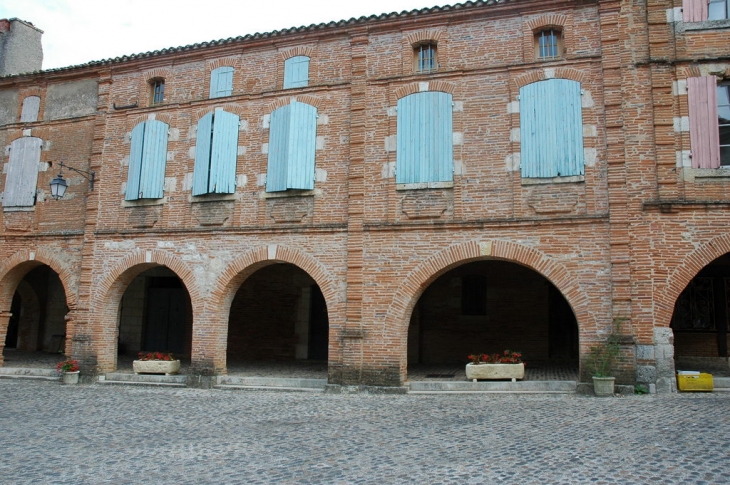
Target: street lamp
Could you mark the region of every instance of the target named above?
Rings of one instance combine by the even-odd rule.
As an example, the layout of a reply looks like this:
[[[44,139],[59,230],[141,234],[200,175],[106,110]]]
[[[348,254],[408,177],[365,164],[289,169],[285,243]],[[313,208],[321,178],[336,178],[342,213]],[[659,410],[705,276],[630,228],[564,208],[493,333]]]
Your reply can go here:
[[[58,176],[50,182],[51,196],[56,200],[57,200],[63,197],[68,186],[67,182],[63,177],[62,171],[64,167],[70,170],[78,173],[85,177],[90,183],[89,187],[92,192],[94,188],[95,176],[95,172],[81,170],[67,165],[62,161],[60,161],[60,168]]]

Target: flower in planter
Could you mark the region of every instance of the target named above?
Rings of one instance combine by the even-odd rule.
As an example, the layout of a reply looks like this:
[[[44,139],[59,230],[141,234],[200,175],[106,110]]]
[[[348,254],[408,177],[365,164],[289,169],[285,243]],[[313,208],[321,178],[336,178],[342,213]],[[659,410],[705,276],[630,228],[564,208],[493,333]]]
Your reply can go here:
[[[172,353],[152,352],[139,352],[137,360],[146,361],[173,361],[177,360]]]
[[[59,374],[70,372],[75,372],[79,371],[78,361],[73,359],[67,359],[58,363],[56,367]]]
[[[493,354],[474,354],[467,356],[473,365],[504,363],[511,364],[524,363],[522,360],[522,354],[518,351],[504,350],[502,354],[497,353]]]

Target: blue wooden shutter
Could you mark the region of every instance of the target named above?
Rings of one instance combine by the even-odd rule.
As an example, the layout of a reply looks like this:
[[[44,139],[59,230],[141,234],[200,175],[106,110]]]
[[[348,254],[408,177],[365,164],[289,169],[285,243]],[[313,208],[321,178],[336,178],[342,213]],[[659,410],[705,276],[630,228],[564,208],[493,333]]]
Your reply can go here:
[[[441,92],[425,92],[410,95],[400,99],[397,105],[397,140],[396,183],[403,184],[453,181],[453,152],[452,95]]]
[[[42,139],[35,137],[22,137],[13,141],[10,146],[9,160],[3,196],[3,207],[21,207],[34,205],[37,188],[37,182],[42,143]]]
[[[285,61],[284,70],[284,89],[308,86],[309,76],[309,64],[310,58],[305,56],[296,56],[290,58]]]
[[[209,97],[214,98],[228,96],[232,94],[233,67],[224,66],[216,69],[211,72],[210,90]]]
[[[142,156],[142,174],[139,186],[139,198],[162,198],[164,193],[164,181],[167,151],[168,127],[166,123],[155,120],[148,120],[145,127],[144,144]]]
[[[580,82],[561,79],[552,79],[523,86],[520,91],[521,172],[523,177],[548,178],[552,177],[582,175],[584,171],[584,158]]]
[[[144,143],[146,122],[141,122],[132,129],[128,175],[126,189],[125,200],[137,200],[139,196],[140,179],[142,171],[142,158]]]
[[[291,116],[287,184],[287,188],[310,190],[314,188],[317,115],[317,109],[313,106],[295,101],[291,106]]]
[[[210,178],[208,188],[209,193],[234,193],[238,142],[239,116],[222,110],[216,110],[214,119],[212,145],[210,164]]]
[[[289,135],[291,123],[291,104],[275,110],[271,115],[269,131],[268,164],[267,169],[266,192],[283,191],[287,189],[287,161],[289,150]]]
[[[211,165],[211,154],[213,119],[213,113],[211,112],[202,117],[197,124],[197,132],[195,161],[193,179],[192,195],[195,196],[208,193],[208,185],[210,177]]]

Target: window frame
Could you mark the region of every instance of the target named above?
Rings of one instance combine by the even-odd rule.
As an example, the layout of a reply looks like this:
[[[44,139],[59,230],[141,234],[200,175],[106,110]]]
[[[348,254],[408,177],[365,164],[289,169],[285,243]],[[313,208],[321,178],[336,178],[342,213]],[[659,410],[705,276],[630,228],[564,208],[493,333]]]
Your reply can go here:
[[[235,193],[236,185],[236,172],[240,117],[236,114],[227,112],[221,109],[217,109],[202,116],[197,125],[197,138],[193,176],[192,195],[197,196],[212,194],[230,194]]]
[[[290,89],[308,87],[310,79],[310,73],[311,57],[304,55],[299,55],[290,57],[284,61],[284,75],[282,89]],[[306,78],[293,78],[293,76],[299,72],[298,66],[301,64],[306,64]]]
[[[294,101],[286,105],[278,108],[270,114],[267,171],[265,189],[266,193],[283,192],[291,190],[314,190],[316,174],[316,144],[318,109],[314,106],[298,101]],[[302,123],[295,126],[296,122]]]
[[[133,129],[131,134],[129,164],[125,194],[125,201],[133,201],[143,199],[162,199],[164,195],[165,174],[166,168],[169,127],[167,123],[157,120],[147,120],[137,124]],[[132,195],[133,190],[136,189],[136,193]]]
[[[233,82],[234,68],[231,66],[221,66],[211,71],[210,78],[209,98],[211,99],[231,96],[233,93]],[[224,89],[221,89],[220,84],[221,76],[226,76],[227,81]]]
[[[164,103],[165,79],[163,78],[154,78],[149,81],[150,89],[150,105],[155,106]]]
[[[421,42],[413,46],[414,64],[414,71],[419,74],[426,74],[438,71],[439,66],[438,59],[438,52],[437,43],[431,40],[427,41]]]
[[[721,110],[724,108],[730,115],[730,82],[722,82],[717,85],[716,91],[717,95],[718,127],[720,158],[720,168],[730,168],[730,117],[725,119],[726,123],[721,123],[722,118],[720,116]],[[727,143],[723,145],[723,127],[727,130]],[[725,103],[721,105],[721,98],[720,91],[725,90]]]
[[[725,20],[730,19],[730,0],[709,0],[708,5],[708,20]],[[713,12],[718,12],[718,4],[722,9],[724,6],[724,11],[723,16],[717,17],[713,17]],[[715,8],[712,7],[715,6]]]
[[[555,27],[544,27],[535,32],[534,36],[535,46],[535,57],[539,60],[551,60],[563,58],[563,33],[562,29]],[[546,46],[542,46],[543,39],[552,39],[555,40]],[[548,49],[555,54],[543,55],[543,51]]]

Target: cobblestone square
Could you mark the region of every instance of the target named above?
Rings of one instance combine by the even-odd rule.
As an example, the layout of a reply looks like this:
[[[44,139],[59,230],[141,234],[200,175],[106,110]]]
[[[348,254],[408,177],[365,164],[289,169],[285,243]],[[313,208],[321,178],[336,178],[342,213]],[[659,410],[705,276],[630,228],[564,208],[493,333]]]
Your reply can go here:
[[[59,383],[0,379],[0,426],[4,439],[0,473],[1,484],[404,484],[585,484],[727,484],[730,443],[730,393],[684,394],[596,398],[570,394],[340,395],[299,392],[204,390],[122,386],[63,386]]]

